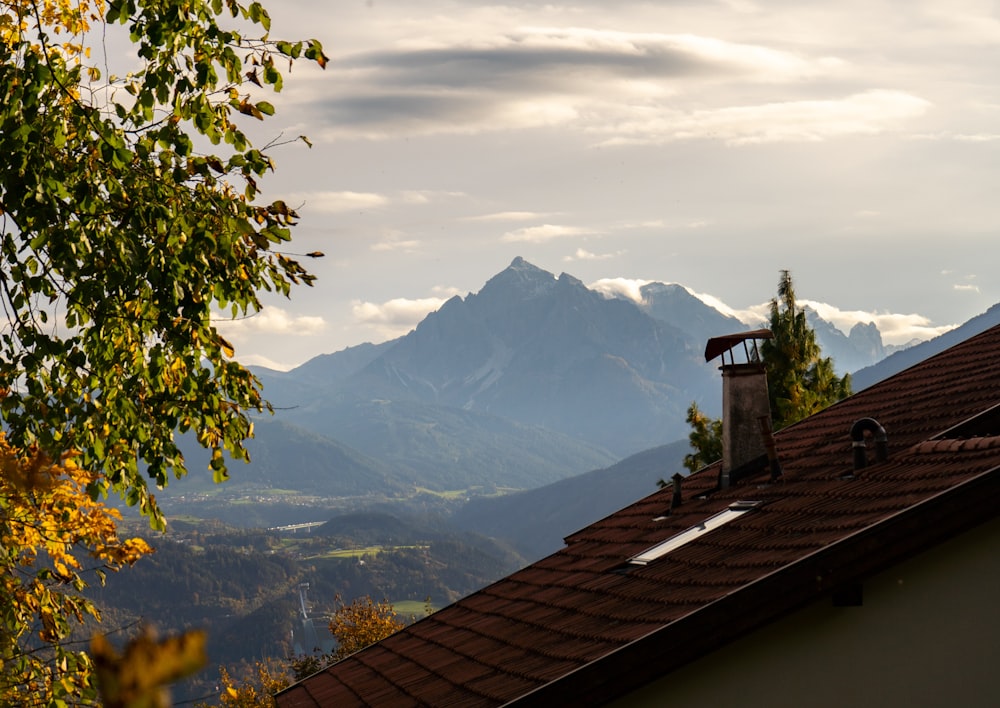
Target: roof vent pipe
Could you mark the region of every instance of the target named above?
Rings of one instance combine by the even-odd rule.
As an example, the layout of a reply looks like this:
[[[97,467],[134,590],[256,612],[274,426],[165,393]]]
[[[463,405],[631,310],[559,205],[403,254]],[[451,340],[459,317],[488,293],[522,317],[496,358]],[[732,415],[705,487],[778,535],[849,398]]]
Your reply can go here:
[[[864,437],[865,432],[871,433],[875,440],[876,461],[882,462],[888,459],[888,446],[886,430],[873,418],[868,417],[857,420],[852,426],[850,432],[854,457],[854,469],[859,470],[865,468],[867,463],[866,454],[866,443]]]
[[[673,490],[670,508],[672,510],[682,504],[682,484],[683,476],[679,473],[675,473],[672,478],[672,484]]]

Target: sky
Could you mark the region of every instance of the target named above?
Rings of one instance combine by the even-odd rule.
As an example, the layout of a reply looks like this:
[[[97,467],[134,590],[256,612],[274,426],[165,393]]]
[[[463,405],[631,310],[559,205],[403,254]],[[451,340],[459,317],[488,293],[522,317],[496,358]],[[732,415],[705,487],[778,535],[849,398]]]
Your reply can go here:
[[[798,295],[842,328],[875,320],[888,344],[929,337],[967,320],[1000,301],[1000,197],[1000,4],[973,0],[695,1],[462,2],[439,0],[341,0],[321,3],[286,0],[270,3],[273,37],[320,39],[330,60],[326,70],[297,64],[273,101],[278,113],[260,126],[260,142],[308,135],[314,147],[295,141],[271,150],[277,171],[262,183],[267,199],[283,198],[301,214],[289,252],[323,251],[325,258],[308,262],[318,279],[314,287],[295,290],[290,300],[269,297],[258,317],[221,325],[244,362],[288,369],[320,354],[403,335],[449,297],[477,291],[517,255],[550,272],[625,291],[647,281],[677,282],[735,312],[757,309],[774,295],[781,268],[791,270]]]

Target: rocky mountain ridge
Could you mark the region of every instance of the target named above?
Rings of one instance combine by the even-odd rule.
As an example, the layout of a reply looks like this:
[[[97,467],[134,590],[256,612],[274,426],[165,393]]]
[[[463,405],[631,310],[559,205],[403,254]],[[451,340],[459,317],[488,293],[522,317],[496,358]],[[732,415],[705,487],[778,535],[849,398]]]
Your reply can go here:
[[[677,284],[649,283],[640,288],[641,302],[598,293],[570,274],[555,275],[517,257],[473,294],[452,298],[404,337],[379,344],[364,344],[315,358],[289,372],[255,369],[276,409],[274,420],[261,420],[250,448],[254,461],[249,470],[233,469],[233,486],[303,489],[330,496],[399,495],[422,487],[435,492],[475,489],[482,493],[541,486],[683,438],[686,434],[685,411],[692,400],[710,415],[717,415],[721,402],[721,381],[715,364],[703,361],[706,339],[752,326],[720,312]],[[875,325],[857,325],[848,336],[812,315],[812,320],[825,350],[856,364],[883,355],[885,348]]]

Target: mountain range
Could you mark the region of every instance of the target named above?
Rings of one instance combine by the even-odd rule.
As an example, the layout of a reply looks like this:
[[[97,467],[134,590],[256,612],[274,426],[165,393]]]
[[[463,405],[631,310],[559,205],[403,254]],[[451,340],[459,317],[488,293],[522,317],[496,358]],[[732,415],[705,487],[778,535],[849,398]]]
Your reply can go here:
[[[690,450],[686,440],[654,448],[624,459],[610,467],[595,470],[541,487],[497,498],[473,498],[453,514],[452,521],[462,529],[507,540],[527,558],[540,558],[560,548],[564,537],[656,489],[657,480],[668,479],[674,472],[683,471],[683,458]],[[854,390],[859,391],[922,361],[962,341],[1000,324],[1000,303],[960,326],[936,338],[894,351],[886,347],[887,357],[854,373],[852,377]],[[837,335],[858,345],[866,341],[881,344],[881,339],[873,325],[856,325],[848,337],[836,330]],[[823,326],[833,328],[812,313],[809,318],[820,339]],[[827,333],[828,341],[839,341]],[[828,353],[832,347],[824,346],[824,353]]]
[[[693,400],[708,414],[717,416],[721,401],[721,381],[715,364],[703,361],[706,339],[747,329],[749,325],[714,309],[679,284],[650,283],[640,288],[641,301],[600,294],[569,274],[554,275],[518,257],[475,293],[452,298],[404,337],[379,344],[367,343],[317,357],[288,372],[254,368],[277,412],[256,422],[256,437],[248,445],[253,461],[248,467],[234,465],[228,489],[279,489],[326,497],[405,496],[419,489],[439,493],[456,490],[482,495],[539,487],[590,470],[605,469],[624,458],[686,438],[685,412]],[[846,335],[810,311],[810,321],[826,354],[833,355],[839,370],[871,365],[888,352],[875,325],[857,325]],[[204,474],[179,486],[172,494],[208,489]],[[190,447],[191,469],[200,466],[199,451]]]

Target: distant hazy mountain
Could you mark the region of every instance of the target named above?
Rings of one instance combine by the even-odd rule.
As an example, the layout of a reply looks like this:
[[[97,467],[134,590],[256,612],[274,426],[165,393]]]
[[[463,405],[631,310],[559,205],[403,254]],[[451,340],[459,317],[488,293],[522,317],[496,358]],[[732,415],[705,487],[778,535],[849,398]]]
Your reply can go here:
[[[335,353],[320,355],[309,360],[289,373],[258,366],[248,367],[262,383],[265,396],[275,407],[283,408],[297,405],[306,400],[312,400],[328,389],[333,389],[340,383],[363,368],[383,352],[394,345],[395,341],[388,341],[377,345],[366,343],[346,348]]]
[[[704,346],[710,337],[737,332],[750,327],[704,303],[682,286],[651,282],[641,288],[641,302],[596,293],[570,274],[554,275],[518,257],[475,293],[451,299],[404,337],[377,345],[367,343],[315,358],[289,372],[255,369],[277,411],[275,421],[260,424],[250,450],[255,460],[242,479],[276,487],[322,489],[357,495],[424,486],[437,491],[473,488],[535,488],[686,437],[685,411],[692,400],[711,416],[721,408],[721,380],[716,366],[703,360]],[[857,325],[847,336],[810,312],[810,320],[824,349],[842,372],[873,362],[886,353],[875,325]],[[345,479],[339,486],[330,480],[339,474]]]
[[[852,372],[880,361],[887,354],[880,332],[874,323],[856,323],[847,335],[830,323],[824,320],[812,309],[806,308],[807,321],[816,334],[817,342],[821,347],[823,356],[832,358],[836,372],[841,375]]]
[[[874,365],[858,371],[852,375],[853,389],[858,391],[914,365],[960,342],[984,331],[1000,323],[1000,304],[997,304],[960,326],[933,339],[920,343],[901,351],[896,352]]]
[[[611,450],[621,456],[679,437],[684,431],[684,412],[692,399],[708,399],[717,408],[718,372],[703,361],[704,339],[646,313],[630,301],[604,298],[567,273],[557,277],[517,257],[509,267],[488,281],[478,293],[452,298],[358,372],[344,380],[339,389],[363,400],[409,401],[489,414],[571,435]],[[719,317],[706,306],[701,305],[700,317]]]
[[[681,285],[674,284],[650,283],[639,288],[642,300],[639,306],[652,317],[685,332],[698,343],[703,351],[704,345],[710,338],[742,331],[748,327],[735,317],[728,316],[707,305]]]
[[[743,322],[708,305],[681,285],[655,282],[640,287],[641,300],[637,306],[652,317],[681,330],[703,345],[709,338],[764,326],[758,322]],[[847,335],[829,322],[823,319],[812,309],[806,308],[807,320],[816,333],[817,339],[825,355],[833,358],[836,371],[840,374],[851,372],[879,361],[893,350],[883,344],[881,334],[875,323],[856,324]]]
[[[508,541],[524,556],[532,560],[556,551],[563,546],[563,538],[634,501],[656,491],[658,479],[669,479],[675,472],[683,472],[683,456],[691,451],[686,440],[648,450],[625,459],[610,467],[589,472],[539,488],[501,497],[472,499],[453,515],[452,522],[460,528]]]
[[[347,348],[338,352],[315,357],[295,369],[295,380],[310,384],[328,387],[340,383],[358,372],[379,356],[394,346],[396,341],[390,341],[378,344],[365,343]]]
[[[229,461],[230,480],[221,488],[214,484],[207,466],[211,455],[190,436],[184,436],[181,444],[189,470],[188,478],[169,485],[157,495],[169,499],[181,495],[214,490],[224,491],[259,490],[293,490],[303,494],[329,497],[362,496],[377,491],[388,495],[404,493],[411,488],[411,483],[390,466],[338,441],[323,437],[304,428],[269,418],[255,421],[255,437],[245,443],[252,459],[251,464]]]
[[[327,438],[350,441],[351,446],[392,469],[394,477],[412,487],[419,486],[439,491],[464,489],[475,486],[491,488],[531,488],[611,462],[616,457],[606,450],[585,440],[495,415],[417,401],[362,397],[353,393],[340,392],[322,396],[295,409],[277,413],[282,419]]]

